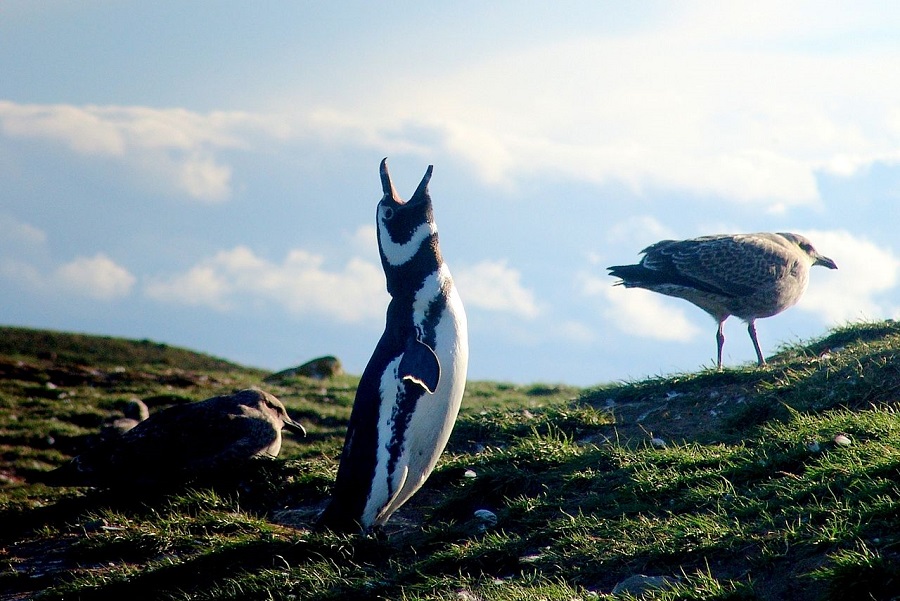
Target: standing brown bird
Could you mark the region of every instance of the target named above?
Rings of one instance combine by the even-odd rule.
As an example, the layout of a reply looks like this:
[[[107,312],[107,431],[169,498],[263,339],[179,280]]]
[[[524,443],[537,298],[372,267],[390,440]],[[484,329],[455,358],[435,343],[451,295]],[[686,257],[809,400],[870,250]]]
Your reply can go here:
[[[281,449],[283,427],[305,434],[304,427],[289,417],[283,404],[273,395],[257,389],[246,389],[230,395],[213,397],[203,401],[171,407],[151,416],[120,436],[105,441],[81,454],[48,475],[48,484],[83,486],[135,486],[143,488],[184,483],[197,477],[220,471],[250,458],[262,456],[276,457]]]
[[[757,338],[755,320],[775,315],[796,304],[808,287],[809,267],[816,265],[837,269],[835,262],[818,253],[807,238],[794,233],[754,233],[750,234],[714,235],[679,241],[669,240],[660,241],[640,251],[644,256],[639,264],[608,267],[611,276],[622,278],[616,285],[643,288],[666,295],[685,299],[709,313],[717,322],[717,366],[721,371],[724,340],[723,323],[731,314],[745,321],[757,355],[759,367],[766,364]]]

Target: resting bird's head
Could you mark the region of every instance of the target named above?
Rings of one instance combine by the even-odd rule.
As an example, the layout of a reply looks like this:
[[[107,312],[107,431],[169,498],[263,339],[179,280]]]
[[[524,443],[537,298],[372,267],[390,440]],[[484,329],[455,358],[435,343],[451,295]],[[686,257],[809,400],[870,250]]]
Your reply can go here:
[[[836,263],[831,259],[819,253],[808,239],[801,235],[792,233],[779,233],[779,235],[794,244],[810,258],[810,264],[822,266],[832,269],[837,269]]]

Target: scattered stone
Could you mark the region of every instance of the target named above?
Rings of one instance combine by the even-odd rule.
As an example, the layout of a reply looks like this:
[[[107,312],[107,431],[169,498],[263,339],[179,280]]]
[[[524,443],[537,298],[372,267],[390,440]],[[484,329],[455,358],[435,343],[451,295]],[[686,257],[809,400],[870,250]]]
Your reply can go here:
[[[322,380],[341,375],[344,373],[341,363],[335,356],[323,356],[309,361],[298,367],[286,369],[270,375],[266,377],[263,381],[268,383],[277,382],[290,377],[299,376],[303,376],[318,380]]]
[[[87,533],[99,531],[108,525],[104,519],[100,518],[100,519],[89,520],[82,525],[83,530]]]
[[[480,531],[484,531],[496,525],[498,521],[498,516],[493,512],[485,509],[475,510],[473,516],[479,523],[478,527]]]
[[[524,563],[535,563],[539,561],[543,556],[542,554],[538,553],[527,555],[519,557],[519,562]]]
[[[464,478],[469,479],[474,479],[477,477],[477,473],[473,470],[472,469],[468,469],[463,473]]]
[[[839,446],[846,447],[851,445],[852,441],[846,434],[842,433],[838,433],[838,434],[834,436],[834,442]]]
[[[123,417],[115,419],[105,424],[101,427],[101,438],[107,438],[120,436],[129,431],[143,421],[149,418],[149,410],[146,404],[136,397],[126,401],[122,409]]]
[[[667,588],[676,582],[675,579],[664,576],[650,576],[638,574],[631,576],[620,582],[613,589],[611,594],[628,594],[637,597],[641,597],[655,590],[659,590]]]
[[[653,437],[650,441],[652,446],[655,448],[663,449],[667,447],[667,443],[662,439],[657,437]]]

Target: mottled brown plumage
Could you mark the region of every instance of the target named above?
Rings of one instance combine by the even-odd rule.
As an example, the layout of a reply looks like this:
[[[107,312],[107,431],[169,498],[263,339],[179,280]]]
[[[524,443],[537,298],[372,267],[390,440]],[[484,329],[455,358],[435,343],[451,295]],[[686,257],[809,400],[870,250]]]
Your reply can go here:
[[[766,364],[756,336],[755,320],[775,315],[794,305],[807,289],[810,267],[817,264],[836,270],[834,261],[819,254],[806,237],[791,233],[755,233],[751,234],[717,235],[678,241],[666,240],[655,243],[640,252],[645,255],[639,264],[609,267],[610,275],[621,278],[617,283],[629,287],[638,287],[687,300],[709,313],[717,322],[717,367],[721,369],[724,340],[723,323],[731,314],[747,322],[760,367]]]
[[[214,397],[203,401],[168,408],[151,416],[123,434],[86,451],[50,474],[48,481],[53,484],[99,486],[130,486],[147,487],[187,482],[196,477],[218,472],[247,459],[260,456],[277,457],[282,443],[282,429],[286,427],[305,434],[303,427],[288,416],[283,405],[276,397],[258,389],[246,389],[230,395]]]

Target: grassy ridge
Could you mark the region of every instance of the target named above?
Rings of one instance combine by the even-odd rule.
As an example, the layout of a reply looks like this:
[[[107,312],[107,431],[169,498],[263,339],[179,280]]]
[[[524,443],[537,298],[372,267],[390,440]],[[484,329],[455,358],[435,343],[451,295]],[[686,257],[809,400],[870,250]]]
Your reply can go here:
[[[784,348],[767,367],[698,372],[582,390],[569,387],[471,382],[448,450],[425,488],[394,517],[384,537],[364,538],[309,532],[309,525],[327,497],[357,381],[352,375],[321,382],[298,377],[263,385],[264,372],[152,343],[0,328],[0,599],[124,599],[629,599],[629,593],[610,594],[618,582],[639,574],[663,577],[667,583],[645,599],[893,599],[900,595],[900,417],[898,411],[900,326],[893,321],[847,326],[811,343]],[[154,408],[253,385],[272,391],[309,428],[309,438],[287,440],[279,460],[253,463],[217,486],[140,499],[85,489],[44,487],[40,475],[71,456],[130,396],[145,399]]]

